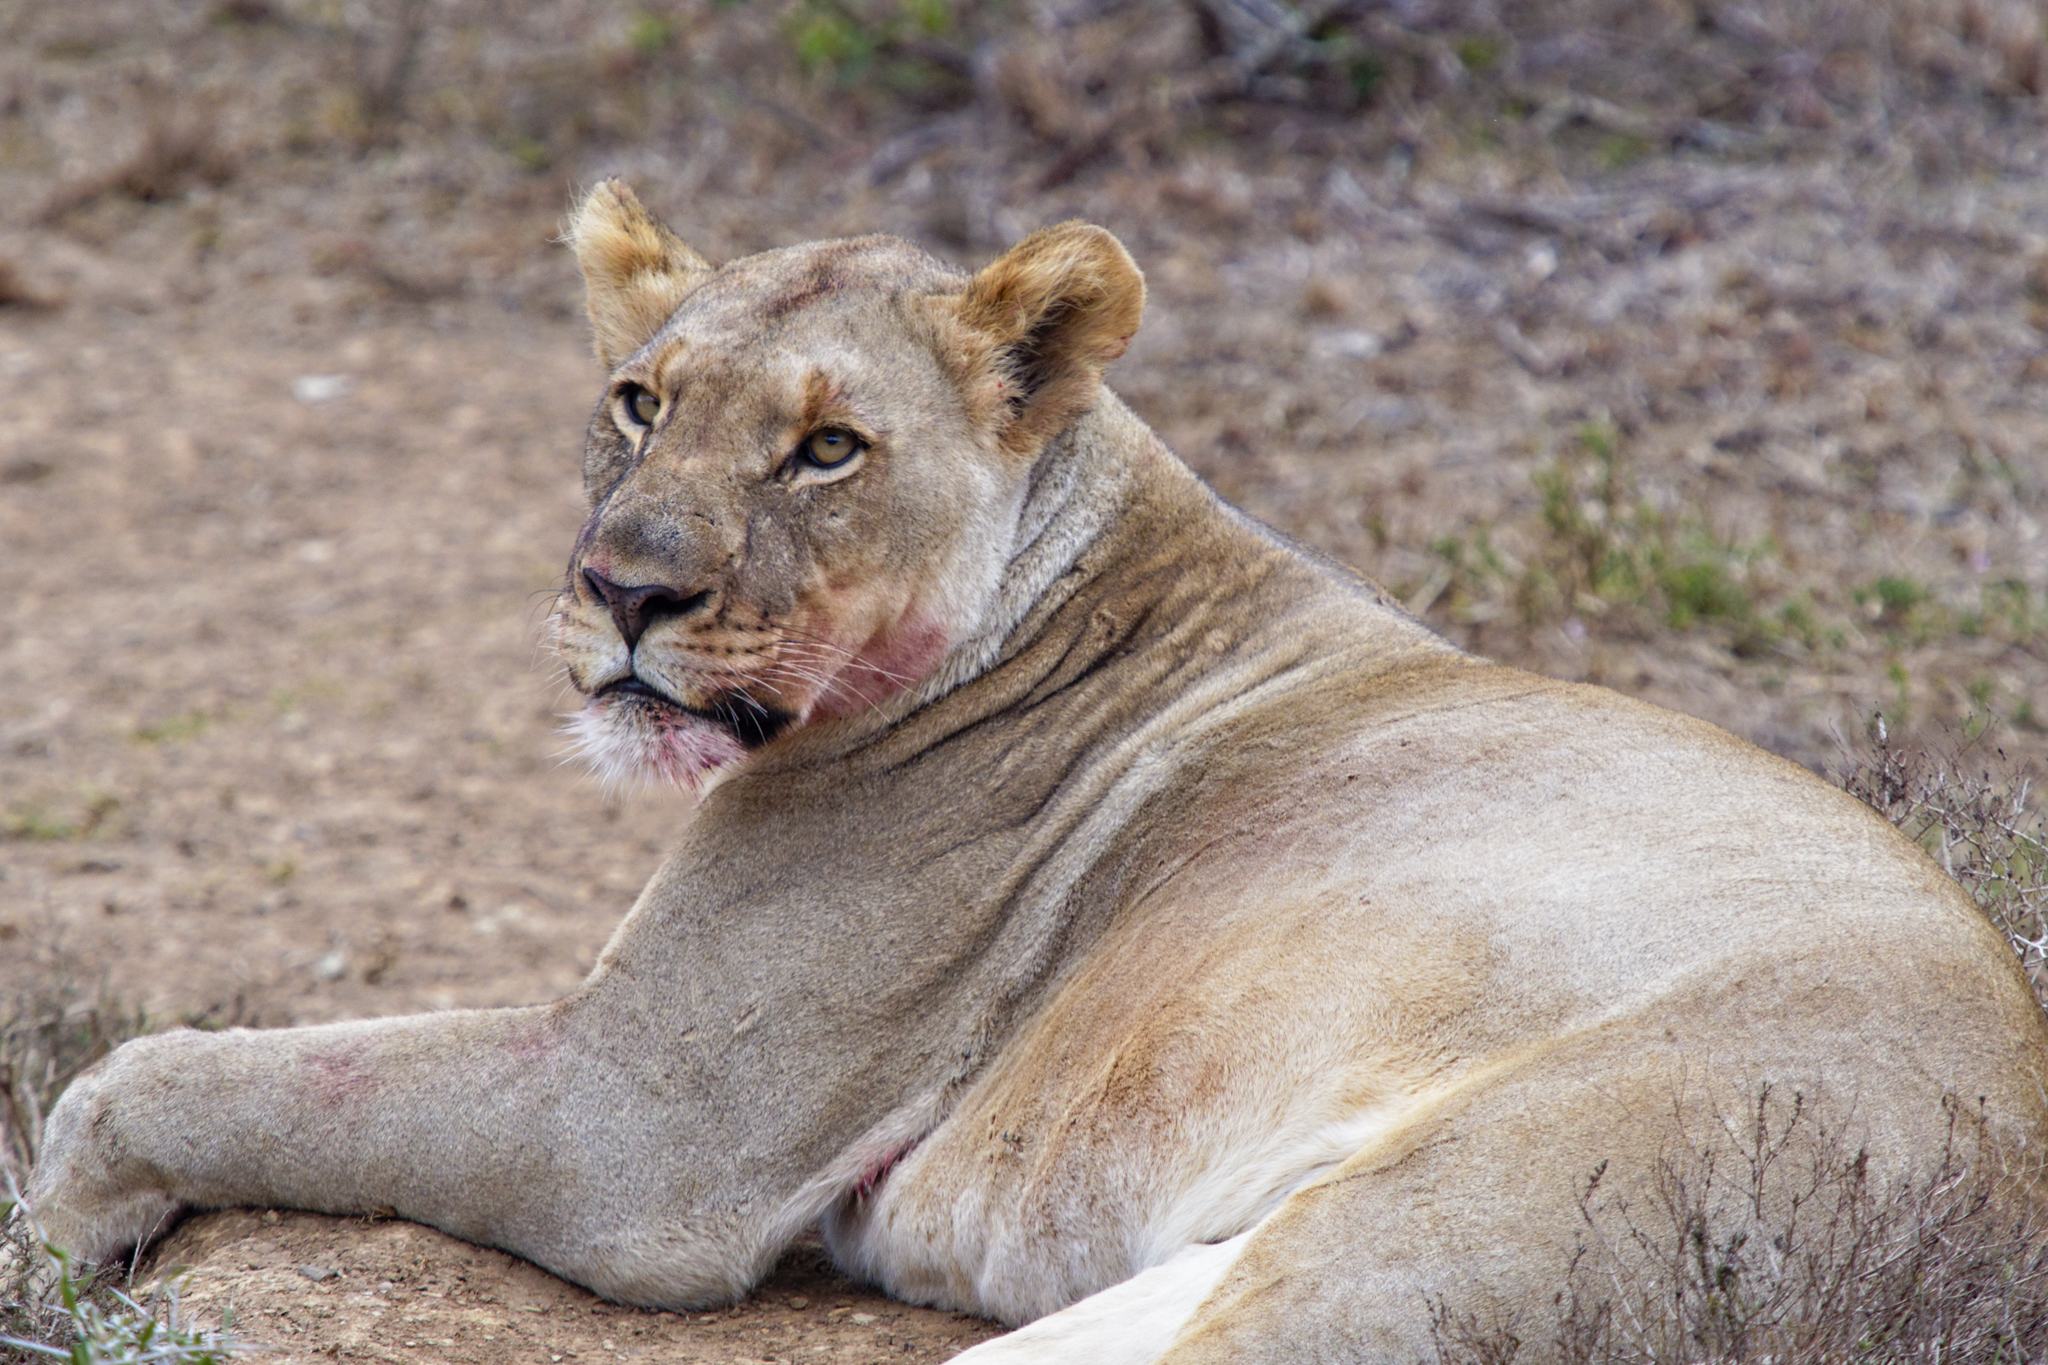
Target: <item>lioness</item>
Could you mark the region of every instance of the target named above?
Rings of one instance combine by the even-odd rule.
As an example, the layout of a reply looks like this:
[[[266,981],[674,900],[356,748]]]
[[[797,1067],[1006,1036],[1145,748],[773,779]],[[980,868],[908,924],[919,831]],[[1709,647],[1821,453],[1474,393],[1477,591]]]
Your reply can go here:
[[[1428,1352],[1430,1301],[1543,1313],[1579,1232],[1586,1179],[1639,1189],[1672,1144],[1711,1138],[1760,1083],[1843,1098],[1842,1120],[1878,1169],[1907,1176],[1943,1143],[1943,1095],[1980,1100],[1996,1144],[2031,1152],[2048,1140],[2048,1033],[2008,951],[1953,883],[1860,803],[1703,722],[1467,657],[1400,611],[1374,586],[1223,505],[1100,381],[1140,323],[1142,277],[1109,233],[1074,223],[1035,233],[972,278],[888,237],[792,246],[713,268],[613,181],[584,199],[569,228],[608,385],[587,433],[589,506],[553,620],[559,652],[587,702],[575,729],[602,771],[695,785],[702,805],[578,992],[553,1004],[271,1031],[177,1032],[130,1042],[71,1088],[53,1114],[27,1198],[53,1241],[97,1261],[153,1236],[180,1209],[245,1204],[395,1213],[517,1253],[616,1300],[680,1309],[742,1296],[800,1230],[820,1222],[838,1264],[906,1299],[1033,1325],[969,1354],[990,1361],[1408,1360]]]

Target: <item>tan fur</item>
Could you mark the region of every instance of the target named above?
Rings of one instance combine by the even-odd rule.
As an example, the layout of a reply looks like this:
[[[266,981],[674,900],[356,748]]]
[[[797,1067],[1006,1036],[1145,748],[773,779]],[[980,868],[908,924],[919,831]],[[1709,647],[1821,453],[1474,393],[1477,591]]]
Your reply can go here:
[[[631,189],[619,180],[605,180],[585,197],[565,230],[564,239],[570,245],[584,277],[595,352],[602,366],[613,369],[653,333],[709,271],[711,266],[645,210]]]
[[[128,1044],[71,1088],[53,1114],[28,1198],[57,1242],[97,1260],[151,1235],[180,1208],[255,1203],[340,1211],[384,1208],[513,1251],[617,1299],[682,1308],[742,1294],[804,1226],[822,1221],[838,1261],[904,1297],[1032,1324],[971,1354],[985,1361],[1409,1360],[1430,1352],[1428,1303],[1512,1316],[1545,1313],[1581,1236],[1584,1181],[1641,1199],[1671,1150],[1720,1143],[1760,1084],[1809,1097],[1886,1180],[1921,1171],[1945,1143],[1944,1095],[1982,1104],[1993,1149],[2027,1169],[2048,1139],[2048,1031],[2006,948],[1954,884],[1869,809],[1702,722],[1465,657],[1389,604],[1376,588],[1226,509],[1099,381],[1137,324],[1143,281],[1107,233],[1070,224],[1035,235],[972,278],[884,237],[792,247],[709,269],[610,183],[585,201],[572,233],[613,384],[586,441],[587,520],[555,616],[557,647],[588,703],[577,733],[611,776],[692,782],[708,795],[580,990],[554,1005],[266,1032],[173,1033]]]
[[[1001,384],[1028,392],[1028,409],[1003,430],[1005,447],[1029,455],[1091,405],[1104,367],[1124,354],[1142,316],[1144,293],[1141,276],[1120,243],[1098,226],[1071,222],[1035,232],[968,284],[958,311],[959,321],[991,342],[1000,359]]]

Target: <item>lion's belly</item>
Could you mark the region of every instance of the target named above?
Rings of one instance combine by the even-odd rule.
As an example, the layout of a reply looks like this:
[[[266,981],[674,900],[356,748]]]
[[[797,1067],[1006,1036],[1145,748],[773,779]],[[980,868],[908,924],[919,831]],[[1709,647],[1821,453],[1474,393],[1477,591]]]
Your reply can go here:
[[[1056,1114],[1018,1085],[981,1088],[901,1160],[871,1192],[850,1197],[828,1222],[828,1239],[839,1262],[908,1300],[1021,1322],[1043,1316],[1170,1258],[1189,1244],[1219,1241],[1251,1227],[1291,1193],[1398,1126],[1414,1099],[1398,1090],[1362,1102],[1335,1085],[1304,1083],[1291,1095],[1248,1083],[1233,1097],[1213,1097],[1198,1109],[1169,1109],[1170,1083],[1120,1100],[1103,1091],[1118,1084],[1113,1063],[1093,1097],[1099,1104]]]

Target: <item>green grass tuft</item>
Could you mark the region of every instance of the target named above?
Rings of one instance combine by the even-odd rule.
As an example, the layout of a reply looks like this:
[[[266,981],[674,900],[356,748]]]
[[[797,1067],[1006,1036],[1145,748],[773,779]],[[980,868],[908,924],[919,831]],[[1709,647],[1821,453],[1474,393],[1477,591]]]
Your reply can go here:
[[[65,1253],[49,1245],[21,1206],[20,1192],[10,1175],[7,1184],[8,1198],[0,1199],[0,1266],[6,1277],[0,1284],[0,1362],[63,1361],[73,1365],[225,1365],[235,1347],[228,1322],[217,1330],[201,1328],[185,1319],[175,1287],[165,1288],[145,1305],[113,1286],[105,1269],[79,1271]]]

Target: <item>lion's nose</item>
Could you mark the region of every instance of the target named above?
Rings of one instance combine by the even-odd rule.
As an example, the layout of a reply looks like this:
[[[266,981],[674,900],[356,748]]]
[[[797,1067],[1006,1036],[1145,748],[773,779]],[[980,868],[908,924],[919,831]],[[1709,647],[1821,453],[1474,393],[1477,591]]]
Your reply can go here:
[[[701,608],[712,594],[707,590],[692,594],[662,583],[630,586],[614,583],[593,569],[586,568],[583,575],[592,588],[606,603],[616,627],[630,651],[649,625],[665,617],[686,615]]]

